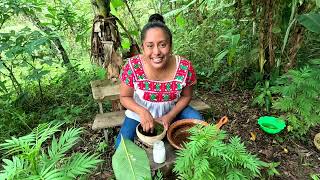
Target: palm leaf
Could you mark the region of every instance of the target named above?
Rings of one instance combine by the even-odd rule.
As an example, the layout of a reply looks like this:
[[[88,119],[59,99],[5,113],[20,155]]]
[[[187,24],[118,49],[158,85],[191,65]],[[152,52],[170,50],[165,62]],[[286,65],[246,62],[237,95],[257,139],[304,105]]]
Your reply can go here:
[[[311,13],[309,14],[304,14],[299,16],[298,18],[298,22],[308,29],[308,30],[316,33],[320,33],[320,14],[317,14]]]
[[[149,162],[146,152],[142,149],[129,140],[123,139],[121,136],[121,141],[120,145],[116,151],[112,158],[112,166],[117,180],[124,180],[131,179],[129,180],[144,179],[151,179],[151,174]]]

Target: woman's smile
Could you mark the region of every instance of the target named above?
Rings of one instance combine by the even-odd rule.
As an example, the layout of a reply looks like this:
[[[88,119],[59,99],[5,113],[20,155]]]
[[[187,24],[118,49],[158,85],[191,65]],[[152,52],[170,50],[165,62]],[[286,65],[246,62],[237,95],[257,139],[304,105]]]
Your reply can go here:
[[[171,50],[171,46],[170,44],[167,36],[161,28],[152,28],[147,31],[144,42],[143,43],[143,54],[144,58],[149,64],[152,68],[157,69],[161,69],[166,67],[170,58]]]
[[[155,58],[150,59],[155,63],[160,63],[164,60],[163,59],[162,57],[159,57]]]

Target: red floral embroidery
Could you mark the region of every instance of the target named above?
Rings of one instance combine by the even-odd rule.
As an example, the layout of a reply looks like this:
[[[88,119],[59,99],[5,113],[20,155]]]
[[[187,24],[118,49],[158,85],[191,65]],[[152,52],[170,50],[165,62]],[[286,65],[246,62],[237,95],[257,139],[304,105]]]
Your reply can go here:
[[[123,66],[122,71],[119,78],[120,78],[121,82],[122,81],[129,86],[133,88],[134,87],[133,83],[134,79],[133,71],[131,70],[129,62],[128,62]]]

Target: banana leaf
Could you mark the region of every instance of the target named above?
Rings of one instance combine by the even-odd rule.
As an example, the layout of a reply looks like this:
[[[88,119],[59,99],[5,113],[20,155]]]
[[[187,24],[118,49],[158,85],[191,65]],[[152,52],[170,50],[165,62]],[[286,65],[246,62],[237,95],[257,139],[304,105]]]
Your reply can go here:
[[[299,16],[298,19],[299,23],[303,25],[305,27],[310,31],[317,33],[320,33],[320,14],[317,14],[312,13],[308,14],[304,14]]]
[[[149,179],[151,180],[151,173],[149,161],[146,152],[135,144],[129,140],[121,138],[121,142],[118,148],[112,158],[112,165],[116,179],[119,180],[132,180]]]

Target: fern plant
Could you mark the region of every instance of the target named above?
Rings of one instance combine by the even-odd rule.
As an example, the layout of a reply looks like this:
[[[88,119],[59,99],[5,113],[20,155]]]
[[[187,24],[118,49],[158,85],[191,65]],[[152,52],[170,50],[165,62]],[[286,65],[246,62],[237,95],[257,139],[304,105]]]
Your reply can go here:
[[[284,117],[288,122],[290,126],[288,130],[292,130],[298,136],[306,134],[310,128],[319,124],[320,124],[320,110],[319,106],[320,102],[319,96],[320,98],[320,72],[319,67],[316,68],[306,67],[299,70],[290,70],[289,72],[278,79],[277,86],[272,88],[272,92],[275,93],[280,94],[280,98],[274,101],[273,108],[277,109],[285,113]]]
[[[242,142],[241,144],[239,136],[230,138],[229,143],[225,143],[226,133],[223,131],[219,131],[213,124],[206,127],[201,127],[197,126],[190,129],[191,136],[190,139],[191,141],[185,145],[185,149],[183,149],[178,152],[178,156],[176,160],[174,170],[178,175],[180,179],[187,179],[189,180],[194,179],[198,180],[205,179],[251,179],[260,175],[260,169],[267,164],[259,160],[256,156],[249,153]]]
[[[59,139],[56,139],[54,134],[59,131],[59,127],[63,124],[58,124],[54,125],[50,124],[41,124],[29,134],[18,138],[13,137],[9,140],[6,140],[5,143],[0,144],[1,149],[4,150],[7,155],[12,155],[11,159],[3,159],[3,169],[0,173],[0,179],[8,180],[29,179],[35,180],[38,179],[74,179],[80,175],[84,175],[90,172],[91,169],[95,168],[98,163],[101,162],[95,154],[91,155],[87,153],[70,153],[69,151],[77,142],[83,130],[80,128],[72,128],[62,132]],[[44,144],[46,144],[47,148],[43,148]],[[48,144],[50,140],[51,144]]]

